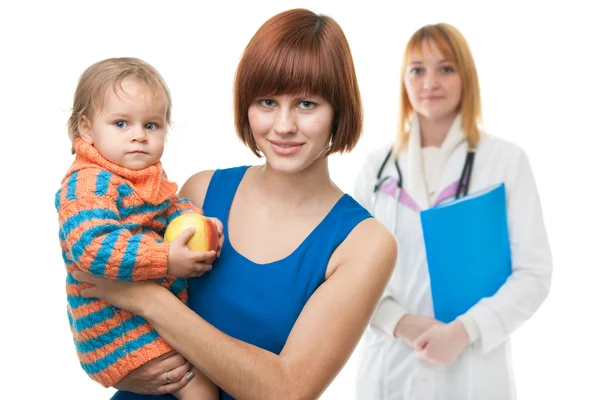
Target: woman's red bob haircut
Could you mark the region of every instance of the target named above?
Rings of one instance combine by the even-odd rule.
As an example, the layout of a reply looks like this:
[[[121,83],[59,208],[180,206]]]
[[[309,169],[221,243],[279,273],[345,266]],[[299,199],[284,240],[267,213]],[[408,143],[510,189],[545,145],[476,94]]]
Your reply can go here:
[[[261,156],[250,129],[248,117],[249,106],[260,97],[284,94],[301,94],[321,96],[332,105],[334,112],[331,146],[327,154],[350,151],[356,144],[361,136],[363,118],[361,99],[350,48],[346,38],[340,27],[332,18],[303,9],[293,9],[276,15],[265,22],[257,31],[246,47],[236,72],[234,88],[234,115],[236,130],[240,138],[257,156]]]

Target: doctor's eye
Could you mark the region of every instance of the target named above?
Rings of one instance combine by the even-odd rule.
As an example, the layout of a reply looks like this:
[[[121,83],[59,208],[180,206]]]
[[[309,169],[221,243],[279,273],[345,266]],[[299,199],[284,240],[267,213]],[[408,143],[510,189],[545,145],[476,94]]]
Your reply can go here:
[[[122,120],[119,120],[114,122],[114,126],[120,129],[123,129],[127,127],[127,122]]]

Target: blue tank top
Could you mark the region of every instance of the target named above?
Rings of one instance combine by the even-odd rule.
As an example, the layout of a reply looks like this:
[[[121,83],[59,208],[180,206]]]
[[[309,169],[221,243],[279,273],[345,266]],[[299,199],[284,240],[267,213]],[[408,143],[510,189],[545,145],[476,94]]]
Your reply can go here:
[[[245,166],[215,171],[208,187],[203,206],[205,215],[217,218],[223,222],[225,239],[220,257],[214,262],[212,270],[201,277],[189,279],[189,306],[205,320],[226,334],[277,354],[281,352],[291,330],[301,311],[314,291],[324,282],[326,269],[331,255],[358,223],[371,215],[349,195],[344,194],[320,223],[290,255],[280,260],[266,264],[254,263],[237,252],[229,242],[228,227],[229,211],[237,189],[248,167]],[[220,390],[220,400],[233,399],[230,395]],[[124,400],[138,397],[128,397],[113,397]],[[138,396],[143,399],[151,396]]]

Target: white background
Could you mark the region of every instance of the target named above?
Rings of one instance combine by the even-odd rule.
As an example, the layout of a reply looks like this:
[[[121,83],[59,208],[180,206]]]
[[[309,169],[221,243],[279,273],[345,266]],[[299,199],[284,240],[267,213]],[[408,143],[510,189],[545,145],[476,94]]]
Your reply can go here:
[[[332,178],[345,190],[350,192],[360,164],[368,152],[392,139],[396,129],[400,61],[403,48],[411,33],[425,23],[448,22],[459,28],[470,42],[480,74],[486,131],[519,144],[528,153],[537,181],[554,258],[555,271],[550,295],[538,313],[513,335],[513,360],[519,399],[597,399],[600,346],[595,323],[598,313],[600,276],[598,190],[599,101],[598,16],[586,2],[567,1],[556,4],[524,2],[396,1],[394,7],[382,2],[286,1],[256,2],[166,2],[125,0],[88,2],[3,2],[0,6],[0,107],[3,228],[1,232],[4,278],[0,292],[2,352],[1,371],[3,394],[20,392],[20,398],[107,399],[112,393],[87,378],[77,363],[65,311],[64,274],[58,242],[54,195],[72,158],[65,127],[77,78],[88,65],[106,57],[135,56],[152,63],[164,76],[172,92],[174,124],[163,161],[170,178],[181,185],[195,171],[259,162],[235,137],[232,120],[232,85],[235,68],[246,43],[265,20],[284,9],[303,7],[332,16],[341,24],[351,45],[364,103],[365,117],[364,135],[353,154],[331,157]],[[353,356],[322,399],[352,399],[357,358]]]

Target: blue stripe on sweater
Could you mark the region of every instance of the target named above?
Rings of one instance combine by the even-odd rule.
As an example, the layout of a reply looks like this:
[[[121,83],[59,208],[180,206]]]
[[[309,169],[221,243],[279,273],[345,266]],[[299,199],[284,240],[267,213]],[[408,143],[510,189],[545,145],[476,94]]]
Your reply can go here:
[[[69,200],[73,200],[77,199],[76,193],[77,183],[77,177],[79,172],[78,171],[73,173],[70,177],[68,181],[67,188],[67,193],[66,198]]]
[[[68,256],[66,251],[64,249],[62,252],[62,257],[65,264],[67,266],[71,265],[73,262]]]
[[[129,196],[134,193],[133,189],[127,184],[126,183],[122,183],[117,187],[117,191],[118,193],[121,197],[125,197]]]
[[[116,230],[111,232],[104,238],[100,247],[90,267],[90,273],[97,276],[104,276],[105,274],[107,264],[113,251],[115,244],[123,232],[123,230]]]
[[[80,262],[80,258],[85,252],[87,248],[94,240],[100,236],[113,232],[117,230],[122,230],[121,226],[117,224],[111,223],[94,226],[87,230],[83,232],[79,239],[73,245],[72,250],[72,254],[75,262],[78,263]]]
[[[129,354],[138,349],[154,341],[160,336],[153,330],[142,335],[137,339],[127,343],[113,352],[95,362],[89,364],[81,363],[84,370],[89,374],[96,374],[107,368],[122,358],[127,354]]]
[[[92,219],[113,220],[119,220],[118,215],[113,211],[109,209],[103,208],[93,208],[89,209],[83,210],[68,218],[62,226],[61,228],[60,237],[61,240],[65,240],[71,232],[83,223]]]
[[[132,273],[136,263],[139,245],[143,238],[143,235],[135,235],[128,240],[127,247],[123,255],[120,266],[119,265],[118,278],[116,279],[130,281],[132,278]]]
[[[165,222],[165,226],[167,226],[177,217],[182,214],[185,210],[178,209],[168,216],[168,217]]]
[[[76,341],[75,344],[77,351],[82,354],[88,353],[97,350],[97,349],[113,342],[130,331],[135,330],[146,322],[143,318],[134,316],[132,319],[128,320],[124,323],[117,326],[105,333],[94,338],[79,342]]]
[[[56,192],[55,197],[55,207],[57,211],[60,209],[60,199],[62,191],[62,189],[60,189]]]
[[[80,332],[86,329],[93,327],[97,324],[101,323],[115,316],[115,312],[112,307],[108,306],[104,307],[97,311],[89,314],[78,319],[73,320],[71,316],[69,318],[70,321],[76,332]]]
[[[68,295],[67,297],[67,301],[72,310],[82,306],[91,304],[100,300],[97,298],[84,298],[80,296]]]
[[[178,294],[187,288],[187,279],[178,278],[171,282],[169,291],[170,290],[173,294],[177,295]]]
[[[158,205],[147,204],[125,207],[119,209],[119,213],[123,219],[124,219],[132,215],[152,213],[153,214],[162,212],[170,205],[170,200],[167,200]]]
[[[107,194],[109,186],[109,182],[112,176],[112,174],[106,171],[102,170],[100,171],[99,171],[96,177],[96,184],[95,195],[99,196],[103,196]]]
[[[133,189],[125,183],[123,183],[117,187],[118,196],[116,200],[116,204],[117,208],[119,211],[123,208],[122,203],[123,203],[122,199],[129,196],[134,193]]]

